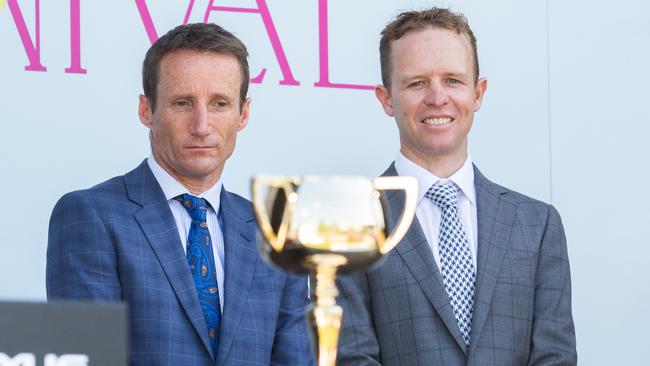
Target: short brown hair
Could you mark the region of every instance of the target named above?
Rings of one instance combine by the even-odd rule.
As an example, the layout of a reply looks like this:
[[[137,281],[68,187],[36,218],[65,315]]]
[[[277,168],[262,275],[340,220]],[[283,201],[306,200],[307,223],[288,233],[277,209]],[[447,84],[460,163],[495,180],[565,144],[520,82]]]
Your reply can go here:
[[[405,35],[412,32],[424,30],[428,28],[440,28],[449,30],[465,36],[469,41],[471,45],[473,53],[474,69],[474,82],[477,82],[479,74],[479,65],[477,51],[476,39],[464,15],[459,13],[455,13],[445,8],[434,8],[418,11],[408,11],[400,14],[382,30],[379,50],[382,81],[386,88],[390,90],[390,77],[392,70],[390,61],[391,47],[391,42],[399,39]]]
[[[159,79],[159,64],[164,56],[174,51],[185,50],[212,52],[234,56],[239,63],[242,79],[240,89],[240,110],[246,99],[249,83],[249,68],[247,60],[248,54],[246,47],[236,36],[214,23],[196,23],[177,26],[161,37],[148,49],[144,60],[142,70],[142,78],[144,94],[151,102],[152,110],[155,109],[156,99],[156,90]]]

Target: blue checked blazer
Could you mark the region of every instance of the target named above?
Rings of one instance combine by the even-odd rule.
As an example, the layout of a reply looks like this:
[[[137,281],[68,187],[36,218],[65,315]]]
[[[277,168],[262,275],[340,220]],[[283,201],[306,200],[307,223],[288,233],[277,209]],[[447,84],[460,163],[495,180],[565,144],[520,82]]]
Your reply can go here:
[[[312,365],[314,361],[303,314],[308,303],[306,277],[285,275],[266,264],[258,254],[256,238],[257,229],[250,202],[222,189],[220,211],[225,248],[225,300],[217,354],[211,354],[204,318],[172,213],[161,189],[145,161],[132,171],[86,190],[69,193],[60,199],[54,209],[50,220],[46,272],[48,299],[83,299],[106,302],[123,301],[129,305],[129,359],[131,365],[205,366],[210,365]]]
[[[474,167],[477,198],[478,242],[477,273],[474,310],[469,351],[465,346],[438,269],[426,238],[416,218],[402,242],[376,266],[366,271],[339,278],[339,300],[344,310],[344,322],[339,345],[338,365],[430,366],[437,365],[451,366],[556,365],[577,365],[574,325],[571,312],[570,277],[565,235],[559,215],[553,207],[490,182]],[[389,205],[394,208],[390,214],[390,223],[395,224],[404,202],[403,193],[394,191],[388,194]],[[397,175],[395,168],[391,165],[384,175]]]

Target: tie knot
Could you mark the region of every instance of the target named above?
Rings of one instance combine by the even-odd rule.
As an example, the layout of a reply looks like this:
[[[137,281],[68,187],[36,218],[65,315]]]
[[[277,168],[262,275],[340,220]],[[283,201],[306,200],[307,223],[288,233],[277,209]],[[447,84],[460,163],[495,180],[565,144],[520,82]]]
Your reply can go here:
[[[188,194],[183,194],[174,198],[180,202],[187,211],[192,219],[193,220],[206,221],[206,214],[207,208],[211,205],[203,198],[198,197]]]
[[[444,184],[433,184],[425,194],[425,198],[426,197],[431,200],[434,204],[442,209],[456,206],[457,198],[458,186],[450,181]]]

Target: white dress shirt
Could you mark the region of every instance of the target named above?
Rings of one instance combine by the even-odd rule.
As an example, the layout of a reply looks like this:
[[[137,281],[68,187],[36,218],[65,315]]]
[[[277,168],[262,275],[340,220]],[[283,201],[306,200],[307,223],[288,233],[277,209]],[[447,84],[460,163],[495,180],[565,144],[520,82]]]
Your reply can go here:
[[[433,253],[436,264],[440,270],[439,235],[441,216],[441,209],[424,195],[432,185],[438,182],[444,183],[451,180],[459,187],[457,205],[459,212],[459,218],[466,233],[475,271],[477,267],[477,222],[476,193],[474,185],[474,175],[473,166],[469,154],[463,166],[447,179],[438,177],[408,159],[400,152],[395,160],[395,168],[399,176],[414,176],[418,181],[419,185],[418,202],[416,210],[416,216]]]
[[[184,186],[161,167],[152,156],[148,156],[147,162],[154,176],[162,189],[176,223],[183,250],[186,252],[187,241],[192,220],[189,214],[182,204],[174,198],[185,193],[191,194]],[[212,206],[207,210],[206,219],[211,239],[217,277],[220,305],[221,310],[223,313],[224,299],[224,241],[217,214],[220,206],[220,195],[222,187],[222,183],[220,179],[216,184],[197,196],[205,199]]]

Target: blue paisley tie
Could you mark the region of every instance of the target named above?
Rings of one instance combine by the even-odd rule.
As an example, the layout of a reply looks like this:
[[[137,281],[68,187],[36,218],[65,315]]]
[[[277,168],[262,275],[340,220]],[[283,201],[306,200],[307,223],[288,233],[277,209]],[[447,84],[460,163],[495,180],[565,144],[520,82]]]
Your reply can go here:
[[[192,276],[199,300],[207,325],[207,330],[212,346],[213,352],[216,356],[219,329],[219,325],[221,318],[220,303],[214,255],[212,247],[212,243],[206,219],[206,214],[209,204],[205,199],[186,194],[176,197],[187,211],[192,219],[188,237],[186,254]]]

